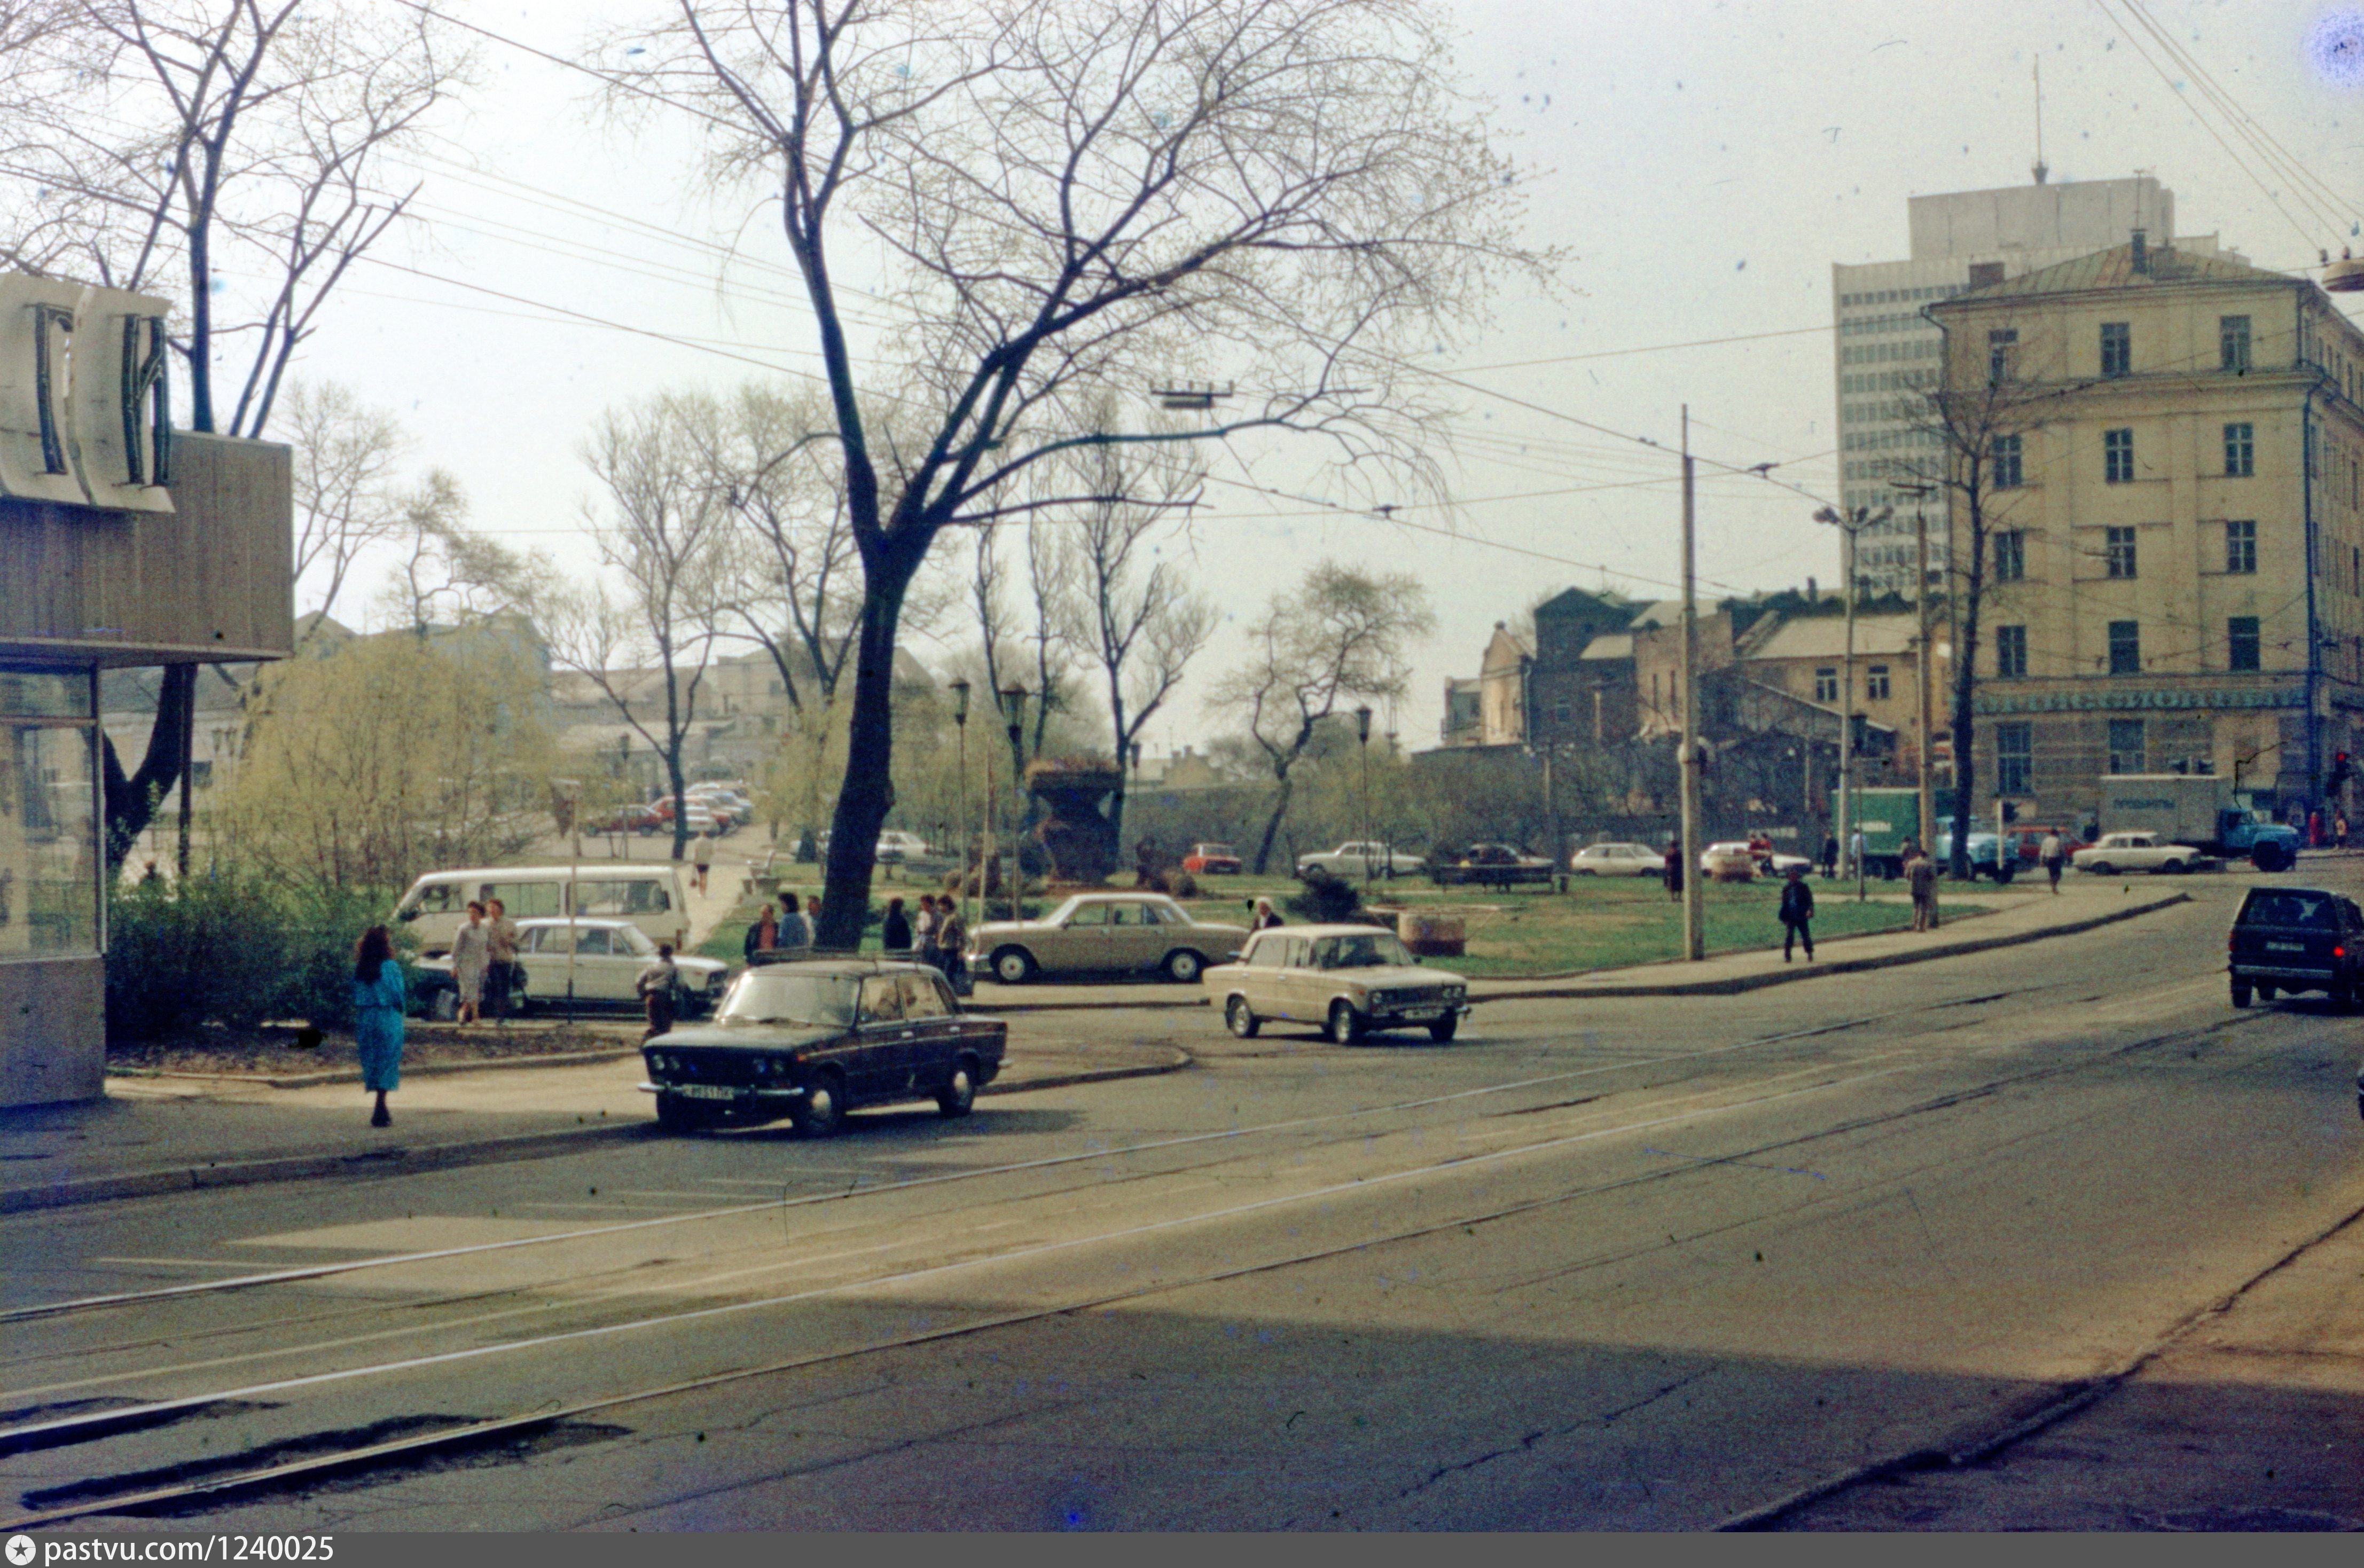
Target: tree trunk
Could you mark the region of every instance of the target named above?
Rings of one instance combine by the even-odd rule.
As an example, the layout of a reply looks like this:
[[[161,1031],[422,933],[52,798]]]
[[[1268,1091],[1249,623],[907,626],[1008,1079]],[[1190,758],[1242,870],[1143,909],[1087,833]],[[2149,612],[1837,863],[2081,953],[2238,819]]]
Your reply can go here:
[[[1948,871],[1957,881],[1969,879],[1968,826],[1976,790],[1972,731],[1979,621],[1981,607],[1984,519],[1978,495],[1973,487],[1968,506],[1970,562],[1967,574],[1958,646],[1952,651],[1955,662],[1951,727],[1956,796]],[[1998,820],[1999,836],[2003,825]]]
[[[1277,774],[1277,791],[1272,809],[1263,831],[1254,864],[1254,873],[1260,876],[1266,873],[1274,843],[1288,808],[1293,788],[1293,781],[1286,770]]]
[[[102,739],[106,862],[110,872],[119,867],[139,833],[150,825],[157,806],[179,779],[185,732],[193,720],[196,664],[187,663],[164,666],[154,722],[141,765],[136,773],[127,779],[111,739]]]
[[[851,951],[859,946],[869,907],[877,838],[895,802],[891,773],[893,723],[891,702],[897,635],[903,597],[925,551],[889,544],[865,562],[864,605],[857,643],[846,767],[833,817],[816,946]]]

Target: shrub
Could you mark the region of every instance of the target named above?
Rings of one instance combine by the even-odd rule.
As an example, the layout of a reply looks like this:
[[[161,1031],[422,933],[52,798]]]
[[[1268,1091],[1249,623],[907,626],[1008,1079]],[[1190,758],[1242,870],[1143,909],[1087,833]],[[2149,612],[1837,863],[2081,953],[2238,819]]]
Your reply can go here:
[[[1302,891],[1285,899],[1283,906],[1288,914],[1300,920],[1320,923],[1336,923],[1358,919],[1362,914],[1360,890],[1353,881],[1331,875],[1317,866],[1307,869]]]
[[[1156,887],[1169,895],[1178,898],[1197,898],[1200,893],[1199,885],[1192,874],[1177,868],[1160,872],[1154,879]]]
[[[353,889],[292,888],[253,873],[217,870],[173,886],[155,880],[117,892],[110,907],[106,988],[108,1038],[125,1043],[183,1035],[206,1023],[248,1031],[269,1019],[305,1019],[320,1028],[345,1029],[351,1025],[351,970],[352,950],[361,931],[382,918],[391,898]],[[408,932],[396,929],[397,951],[407,959]]]

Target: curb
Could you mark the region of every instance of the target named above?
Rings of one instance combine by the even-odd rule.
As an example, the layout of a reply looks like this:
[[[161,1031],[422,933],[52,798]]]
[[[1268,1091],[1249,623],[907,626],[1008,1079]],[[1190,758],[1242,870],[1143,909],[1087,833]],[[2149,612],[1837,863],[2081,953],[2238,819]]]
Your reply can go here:
[[[620,1060],[640,1054],[638,1046],[500,1059],[403,1065],[404,1076],[426,1076],[485,1071],[572,1066]],[[110,1069],[109,1076],[219,1083],[282,1089],[293,1089],[353,1082],[360,1069],[356,1065],[340,1070],[282,1075],[181,1072],[159,1069],[127,1068]]]
[[[155,1170],[32,1186],[0,1189],[0,1216],[206,1189],[337,1177],[405,1173],[536,1158],[572,1151],[584,1145],[655,1137],[654,1121],[630,1120],[447,1143],[388,1148],[347,1154],[303,1155],[227,1161],[216,1164]],[[999,1081],[979,1087],[979,1095],[1009,1094],[1168,1073],[1196,1065],[1193,1055],[1180,1047],[1169,1047],[1171,1061],[1132,1066],[1086,1070],[1018,1081]]]
[[[1054,1011],[1167,1010],[1207,1006],[1207,999],[1203,995],[1189,1001],[1157,999],[1111,1001],[1052,1001],[995,1005],[973,1008],[964,1007],[964,1011],[974,1010],[990,1017],[1007,1014]],[[963,1001],[975,1001],[973,996]]]
[[[1781,984],[1905,965],[2005,948],[2079,933],[2150,914],[2190,901],[2190,893],[2180,893],[2085,919],[2002,936],[1953,942],[1897,953],[1815,964],[1808,968],[1712,980],[1649,985],[1610,984],[1472,993],[1471,1003],[1529,999],[1593,998],[1612,999],[1641,996],[1730,995]]]

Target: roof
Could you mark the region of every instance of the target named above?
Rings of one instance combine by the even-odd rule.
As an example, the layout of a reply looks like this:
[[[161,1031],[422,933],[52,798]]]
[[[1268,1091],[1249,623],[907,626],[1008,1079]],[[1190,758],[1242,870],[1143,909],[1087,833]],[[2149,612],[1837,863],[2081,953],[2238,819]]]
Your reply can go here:
[[[2147,248],[2147,272],[2135,272],[2132,244],[2083,256],[1979,288],[1931,307],[1937,312],[1990,300],[2071,294],[2097,290],[2193,284],[2302,284],[2304,279],[2233,261],[2225,256],[2176,250],[2163,245]]]
[[[1749,657],[1760,660],[1801,659],[1839,659],[1847,646],[1847,626],[1844,616],[1786,618],[1750,651]],[[1857,616],[1854,625],[1854,647],[1857,657],[1910,657],[1918,628],[1912,616]]]
[[[1281,930],[1293,937],[1299,936],[1310,937],[1349,935],[1367,935],[1377,933],[1395,934],[1394,927],[1355,922],[1286,924],[1281,927],[1266,929]]]
[[[1646,603],[1636,609],[1629,624],[1634,630],[1645,629],[1649,627],[1676,628],[1681,624],[1683,603],[1680,599],[1666,599]]]
[[[1579,656],[1579,660],[1626,660],[1634,657],[1634,635],[1629,632],[1598,634],[1588,642]]]

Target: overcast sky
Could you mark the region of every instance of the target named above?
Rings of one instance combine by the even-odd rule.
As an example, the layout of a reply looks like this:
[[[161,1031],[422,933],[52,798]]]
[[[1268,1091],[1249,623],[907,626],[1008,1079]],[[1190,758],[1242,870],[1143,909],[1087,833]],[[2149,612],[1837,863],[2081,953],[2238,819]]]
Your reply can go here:
[[[1207,677],[1238,657],[1237,625],[1323,555],[1419,575],[1440,616],[1398,720],[1407,746],[1434,744],[1444,676],[1473,673],[1489,628],[1557,585],[1669,592],[1678,571],[1678,507],[1672,459],[1568,419],[1674,446],[1681,404],[1691,406],[1696,450],[1737,468],[1759,463],[1816,495],[1835,494],[1829,265],[1904,257],[1908,195],[2025,183],[2037,135],[2031,62],[2043,61],[2044,149],[2055,183],[2154,172],[2173,193],[2182,232],[2217,235],[2261,266],[2296,270],[2347,234],[2309,213],[2232,135],[2123,6],[2013,0],[1967,6],[1461,2],[1444,8],[1463,35],[1459,64],[1533,178],[1529,243],[1567,250],[1562,299],[1500,298],[1491,326],[1442,364],[1477,386],[1568,417],[1558,419],[1475,391],[1457,394],[1455,509],[1404,514],[1455,539],[1222,488],[1183,541],[1228,619],[1180,700],[1152,728],[1150,753],[1210,738],[1221,726],[1196,703]],[[686,133],[625,135],[600,123],[583,76],[498,42],[483,42],[485,84],[418,166],[421,222],[356,272],[303,360],[304,374],[340,381],[399,415],[417,439],[416,457],[458,474],[484,528],[587,567],[577,440],[599,409],[651,390],[811,370],[811,336],[777,232],[762,211],[717,214],[698,199]],[[2147,12],[2280,144],[2359,206],[2364,86],[2313,50],[2356,6],[2151,0]],[[1754,479],[1719,476],[1701,486],[1702,592],[1773,588],[1836,577],[1836,543],[1799,495]],[[538,50],[580,56],[592,6],[462,3],[457,15]],[[1289,452],[1249,454],[1257,481],[1299,495],[1316,484]],[[673,344],[585,317],[688,340]]]

